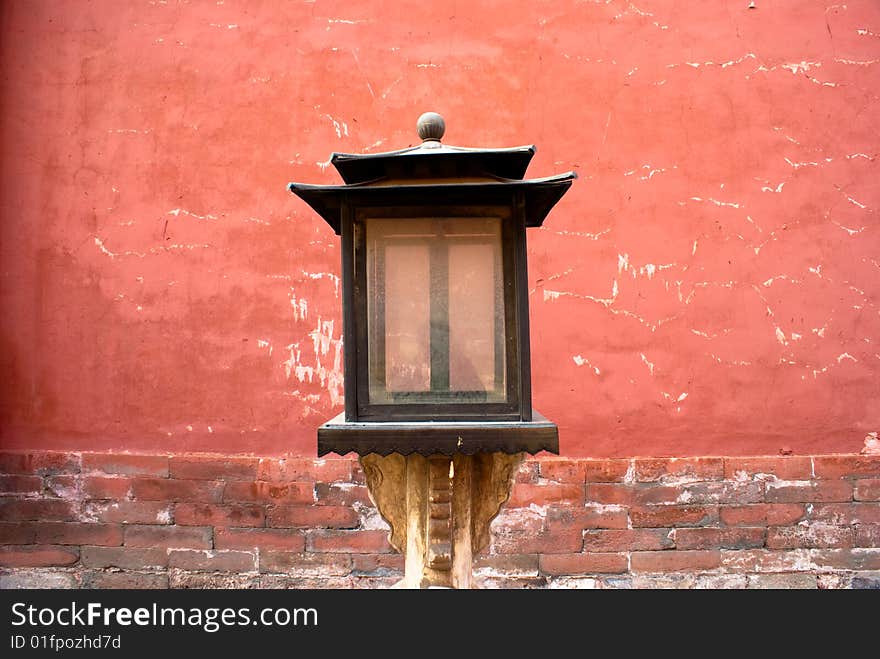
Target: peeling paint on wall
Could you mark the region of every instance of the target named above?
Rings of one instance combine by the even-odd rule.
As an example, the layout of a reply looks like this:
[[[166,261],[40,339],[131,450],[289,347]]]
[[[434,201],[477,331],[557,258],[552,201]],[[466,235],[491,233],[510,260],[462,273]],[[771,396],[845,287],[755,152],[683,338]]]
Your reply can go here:
[[[540,229],[528,233],[534,407],[559,424],[562,453],[584,456],[759,454],[862,451],[880,425],[880,256],[880,182],[875,108],[880,87],[880,6],[867,0],[843,4],[604,2],[516,3],[516,11],[480,4],[446,13],[426,4],[387,14],[364,2],[285,3],[251,2],[121,5],[107,0],[76,6],[32,0],[3,3],[0,88],[6,103],[0,137],[5,158],[0,175],[3,209],[0,289],[4,392],[0,415],[4,445],[53,448],[92,442],[95,448],[197,449],[313,455],[316,426],[341,411],[343,398],[339,240],[311,210],[284,190],[286,181],[340,182],[328,158],[332,151],[366,153],[412,145],[417,115],[432,109],[446,116],[448,143],[466,146],[538,145],[530,172],[578,171],[580,178]]]

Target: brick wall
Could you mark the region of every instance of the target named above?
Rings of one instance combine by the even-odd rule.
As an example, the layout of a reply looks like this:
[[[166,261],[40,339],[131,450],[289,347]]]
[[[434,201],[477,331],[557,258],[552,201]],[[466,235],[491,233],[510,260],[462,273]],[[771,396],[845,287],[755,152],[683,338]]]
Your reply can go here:
[[[44,452],[1,452],[0,459],[0,587],[183,588],[372,588],[389,586],[402,576],[403,560],[387,543],[387,528],[372,505],[356,460],[328,459]],[[551,458],[527,460],[520,469],[511,499],[493,524],[491,546],[476,562],[475,573],[484,588],[623,588],[880,588],[880,455],[819,455],[815,456],[608,460]]]

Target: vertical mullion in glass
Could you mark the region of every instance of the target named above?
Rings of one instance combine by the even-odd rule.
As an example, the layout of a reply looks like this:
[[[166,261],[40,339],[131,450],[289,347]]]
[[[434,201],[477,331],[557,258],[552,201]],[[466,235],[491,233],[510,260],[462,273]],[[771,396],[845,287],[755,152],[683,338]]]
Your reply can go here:
[[[449,391],[449,282],[448,249],[446,241],[442,236],[442,231],[438,231],[437,239],[431,242],[429,271],[430,278],[430,391]]]
[[[505,345],[506,339],[504,331],[505,322],[505,285],[501,244],[495,246],[494,253],[494,307],[494,349],[495,355],[494,368],[494,391],[503,395],[506,401],[504,389],[505,385],[506,357]],[[500,286],[498,281],[500,277]]]
[[[385,266],[387,241],[375,239],[375,245],[372,251],[374,255],[372,279],[376,287],[376,291],[370,295],[369,303],[375,307],[375,311],[370,316],[373,343],[375,347],[370,352],[370,364],[371,380],[377,384],[384,391],[386,387],[386,335],[387,328],[385,302]]]

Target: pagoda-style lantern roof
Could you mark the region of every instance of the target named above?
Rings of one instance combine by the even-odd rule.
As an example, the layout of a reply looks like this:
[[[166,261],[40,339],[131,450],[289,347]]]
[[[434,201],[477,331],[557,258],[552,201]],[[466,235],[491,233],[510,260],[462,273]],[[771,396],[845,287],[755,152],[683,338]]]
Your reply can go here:
[[[577,175],[574,171],[538,179],[524,179],[525,172],[537,149],[534,145],[500,148],[469,148],[444,145],[440,141],[445,131],[444,120],[434,113],[424,113],[438,118],[431,124],[424,114],[418,126],[422,144],[401,150],[368,154],[332,153],[330,162],[340,174],[346,185],[314,185],[290,182],[289,189],[307,203],[340,235],[340,207],[346,196],[355,195],[364,200],[394,191],[415,193],[435,197],[455,191],[456,196],[469,194],[484,196],[504,191],[522,191],[527,227],[539,227],[553,207],[565,193]]]

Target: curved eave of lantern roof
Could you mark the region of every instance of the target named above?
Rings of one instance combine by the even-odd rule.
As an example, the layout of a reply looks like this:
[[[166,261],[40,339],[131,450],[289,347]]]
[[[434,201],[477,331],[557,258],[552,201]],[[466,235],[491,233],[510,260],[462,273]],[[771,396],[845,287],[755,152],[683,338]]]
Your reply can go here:
[[[444,199],[453,191],[475,199],[482,195],[508,191],[521,191],[524,199],[525,223],[526,227],[540,227],[548,214],[565,193],[577,177],[576,171],[537,179],[515,180],[497,177],[474,181],[439,182],[428,179],[415,179],[384,184],[374,181],[348,185],[314,185],[299,183],[288,183],[288,189],[306,202],[329,224],[336,234],[340,233],[340,216],[342,203],[345,198],[356,198],[368,203],[370,198],[409,192],[418,193],[425,199],[431,198]]]
[[[438,141],[428,140],[419,145],[396,151],[368,154],[332,153],[330,160],[346,184],[362,184],[384,178],[420,178],[437,176],[437,172],[449,176],[480,176],[513,180],[522,180],[536,149],[534,145],[529,145],[506,148],[469,148],[443,145]],[[430,171],[424,171],[426,165],[430,165]]]

